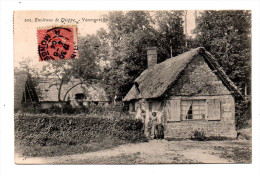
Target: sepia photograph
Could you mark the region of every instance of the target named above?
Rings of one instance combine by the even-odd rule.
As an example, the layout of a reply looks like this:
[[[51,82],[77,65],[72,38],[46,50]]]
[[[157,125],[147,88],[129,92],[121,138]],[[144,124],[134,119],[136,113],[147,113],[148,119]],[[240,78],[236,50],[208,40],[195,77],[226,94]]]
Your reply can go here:
[[[122,10],[100,11],[43,11],[17,10],[13,12],[14,93],[14,152],[16,164],[201,164],[252,163],[252,144],[251,79],[252,35],[251,31],[252,21],[252,10],[201,10]]]

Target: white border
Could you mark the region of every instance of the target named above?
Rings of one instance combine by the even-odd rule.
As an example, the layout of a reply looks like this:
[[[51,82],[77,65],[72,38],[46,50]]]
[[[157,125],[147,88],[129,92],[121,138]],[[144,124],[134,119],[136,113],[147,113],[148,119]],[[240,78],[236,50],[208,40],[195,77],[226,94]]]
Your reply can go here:
[[[209,175],[213,176],[228,175],[242,176],[249,175],[260,175],[259,162],[260,155],[259,150],[259,136],[260,132],[259,127],[260,106],[259,99],[259,67],[260,63],[259,46],[259,24],[260,20],[259,11],[259,1],[169,1],[89,1],[85,2],[67,1],[23,1],[1,1],[0,11],[1,33],[0,40],[1,44],[0,69],[1,76],[0,85],[0,138],[0,175],[20,175],[32,176],[60,175],[64,176],[79,175],[87,175],[91,174],[96,175],[163,175],[174,175],[178,174],[183,175]],[[236,9],[245,9],[252,10],[253,18],[253,26],[252,30],[253,34],[253,61],[252,65],[253,75],[253,107],[253,164],[227,164],[187,165],[122,165],[118,166],[112,165],[40,165],[14,165],[14,147],[13,140],[14,136],[13,121],[13,35],[13,10],[124,10],[148,10],[171,9]]]

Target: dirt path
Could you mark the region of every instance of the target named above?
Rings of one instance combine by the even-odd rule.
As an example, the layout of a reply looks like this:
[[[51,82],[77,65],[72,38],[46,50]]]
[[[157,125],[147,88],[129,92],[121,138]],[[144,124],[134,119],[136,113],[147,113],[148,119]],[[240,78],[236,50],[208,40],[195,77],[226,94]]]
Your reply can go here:
[[[234,161],[230,161],[219,157],[213,147],[220,143],[208,142],[207,143],[192,141],[176,141],[156,140],[152,140],[146,143],[130,144],[122,145],[117,147],[113,149],[104,150],[95,152],[63,156],[55,157],[33,158],[28,158],[16,157],[16,163],[25,164],[90,164],[143,164],[147,163],[151,164],[168,163],[233,163]]]

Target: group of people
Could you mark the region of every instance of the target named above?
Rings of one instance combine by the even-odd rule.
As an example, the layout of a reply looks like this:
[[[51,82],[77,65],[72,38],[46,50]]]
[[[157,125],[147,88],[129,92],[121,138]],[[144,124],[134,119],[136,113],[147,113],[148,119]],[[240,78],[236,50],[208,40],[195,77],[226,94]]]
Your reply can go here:
[[[156,139],[164,139],[164,128],[163,124],[159,122],[156,116],[156,112],[153,112],[152,115],[153,116],[149,118],[148,125],[148,132],[150,137]]]

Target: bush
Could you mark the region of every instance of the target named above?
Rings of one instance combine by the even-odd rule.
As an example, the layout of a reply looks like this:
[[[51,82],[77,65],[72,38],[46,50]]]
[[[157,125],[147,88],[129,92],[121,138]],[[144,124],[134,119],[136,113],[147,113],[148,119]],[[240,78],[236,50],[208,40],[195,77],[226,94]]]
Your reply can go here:
[[[91,104],[88,106],[84,106],[84,113],[91,115],[104,116],[104,115],[109,118],[117,119],[120,118],[124,118],[129,117],[129,112],[124,110],[124,105],[121,103],[119,103],[115,105],[114,104],[110,104],[105,106],[95,105],[96,104]]]
[[[236,108],[235,106],[236,112],[235,111],[236,116],[236,127],[239,131],[239,129],[243,129],[249,127],[251,127],[251,100],[249,99],[245,100],[240,100],[236,101]]]
[[[205,132],[204,131],[200,131],[196,130],[192,133],[194,134],[191,136],[191,140],[204,141],[206,140]]]
[[[130,118],[128,111],[125,111],[124,109],[124,105],[121,103],[115,104],[117,105],[112,104],[106,105],[99,105],[91,104],[88,106],[83,106],[75,108],[71,106],[72,105],[66,103],[66,104],[63,105],[63,108],[62,108],[58,106],[54,105],[50,108],[46,109],[40,109],[39,108],[38,113],[43,113],[52,115],[63,114],[75,115],[80,114],[90,115],[92,116],[108,118],[113,119],[121,119]],[[24,113],[37,113],[36,111],[31,108],[23,108],[22,111]]]
[[[191,135],[191,140],[202,141],[221,141],[230,139],[232,139],[227,137],[221,136],[210,136],[206,137],[206,135],[204,131],[203,130],[199,131],[200,130],[195,130],[193,133],[192,137]]]

